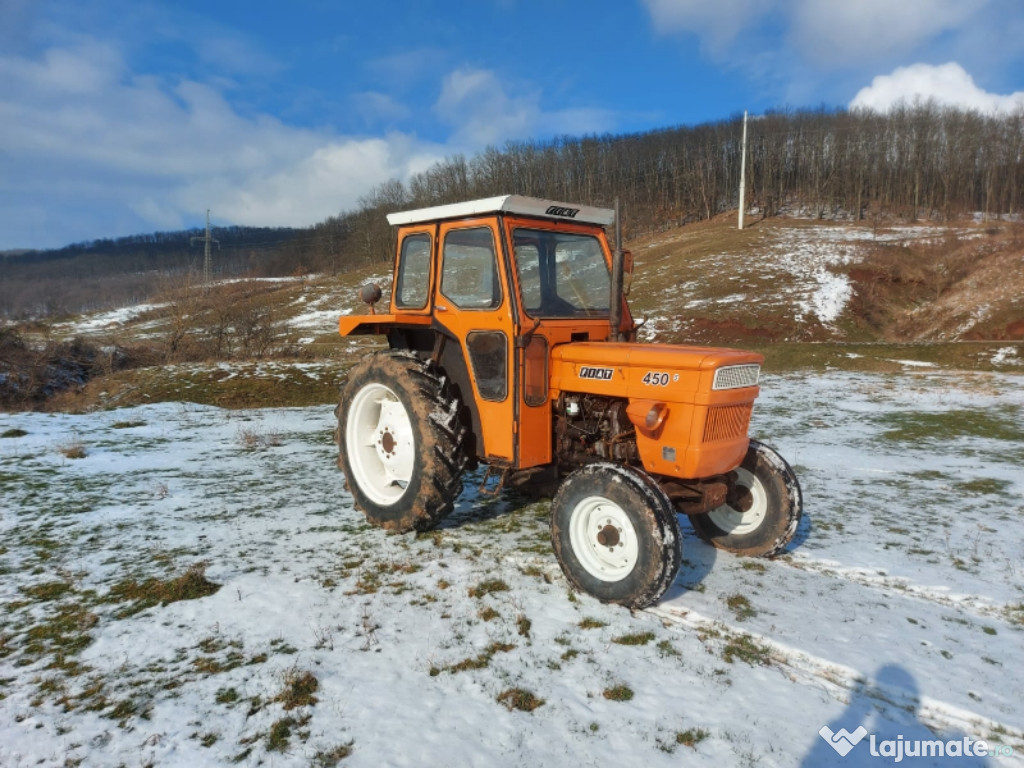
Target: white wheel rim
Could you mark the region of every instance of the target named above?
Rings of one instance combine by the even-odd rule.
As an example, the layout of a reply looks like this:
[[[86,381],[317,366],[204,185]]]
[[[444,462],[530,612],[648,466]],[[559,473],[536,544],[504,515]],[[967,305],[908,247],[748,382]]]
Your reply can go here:
[[[768,506],[767,494],[762,484],[752,473],[742,467],[736,469],[737,477],[737,485],[746,489],[750,495],[750,507],[742,511],[731,506],[727,503],[712,510],[707,513],[712,522],[721,530],[727,534],[742,535],[750,533],[758,529],[766,517]]]
[[[409,416],[404,406],[392,390],[382,384],[372,382],[359,390],[353,399],[347,415],[345,441],[347,456],[355,484],[374,503],[385,506],[395,503],[403,496],[412,476],[415,454],[415,441]]]
[[[569,523],[569,537],[573,552],[581,565],[590,575],[605,582],[617,582],[627,577],[635,567],[639,553],[637,534],[625,511],[615,503],[602,496],[591,496],[580,501],[572,511]]]

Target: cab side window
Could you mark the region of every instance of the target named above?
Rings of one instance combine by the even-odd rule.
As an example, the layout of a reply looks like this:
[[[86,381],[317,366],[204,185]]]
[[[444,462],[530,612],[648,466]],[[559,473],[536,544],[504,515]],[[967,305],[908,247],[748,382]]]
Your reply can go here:
[[[441,292],[461,309],[494,309],[501,305],[502,294],[498,273],[494,240],[491,229],[486,227],[452,230],[446,234],[443,249],[443,264],[441,282]]]
[[[406,309],[422,309],[427,306],[429,291],[430,257],[431,243],[430,236],[424,232],[405,237],[402,243],[395,295],[395,306]]]

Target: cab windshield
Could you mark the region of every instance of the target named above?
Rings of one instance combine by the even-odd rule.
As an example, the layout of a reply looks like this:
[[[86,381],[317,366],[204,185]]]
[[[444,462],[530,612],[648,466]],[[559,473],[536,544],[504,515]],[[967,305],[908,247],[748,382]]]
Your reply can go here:
[[[610,273],[600,242],[595,236],[561,232],[516,228],[513,234],[513,243],[524,311],[534,318],[557,318],[607,315],[609,311]]]

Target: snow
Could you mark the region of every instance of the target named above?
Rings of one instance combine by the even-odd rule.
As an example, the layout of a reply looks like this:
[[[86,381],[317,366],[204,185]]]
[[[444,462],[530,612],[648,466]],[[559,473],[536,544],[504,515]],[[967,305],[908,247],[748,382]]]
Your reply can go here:
[[[997,366],[1009,364],[1016,362],[1017,354],[1017,349],[1011,346],[1009,347],[1002,347],[996,351],[991,360],[992,364]]]
[[[90,315],[85,318],[72,322],[55,324],[54,328],[78,334],[94,333],[121,327],[150,311],[166,307],[167,303],[143,303],[115,309]]]
[[[698,542],[684,521],[683,567],[661,603],[637,614],[569,593],[550,549],[546,503],[476,495],[480,474],[471,475],[453,516],[432,534],[395,536],[367,526],[344,490],[335,463],[331,407],[239,411],[172,402],[91,414],[1,414],[0,440],[0,766],[318,765],[331,750],[350,744],[344,766],[523,765],[876,766],[867,738],[841,759],[817,732],[864,727],[877,740],[984,739],[1016,754],[964,760],[904,760],[914,765],[1024,765],[1024,565],[1024,453],[1024,376],[948,373],[928,369],[888,375],[837,372],[764,377],[751,432],[785,455],[800,477],[807,514],[788,553],[773,561],[739,559]],[[126,579],[169,578],[200,562],[217,593],[122,616],[110,588]],[[42,628],[77,605],[88,611],[73,629],[89,643],[59,659]],[[286,711],[281,696],[288,680],[307,670],[317,678],[316,701]],[[506,709],[496,698],[516,687],[545,701],[531,712]],[[271,728],[291,716],[285,748],[272,751]],[[610,701],[602,692],[619,684],[634,691],[629,701]],[[85,459],[67,459],[59,450],[74,440],[86,447]],[[469,593],[490,579],[508,587],[475,597]],[[726,602],[741,594],[752,610],[743,614]],[[636,646],[615,641],[647,633],[654,639]],[[68,591],[40,598],[56,582]]]

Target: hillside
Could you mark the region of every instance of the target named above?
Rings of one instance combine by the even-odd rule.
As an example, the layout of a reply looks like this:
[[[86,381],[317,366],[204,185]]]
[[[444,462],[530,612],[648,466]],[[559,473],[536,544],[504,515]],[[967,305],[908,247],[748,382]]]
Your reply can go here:
[[[966,369],[1024,370],[1024,225],[1012,222],[962,222],[952,226],[832,222],[793,217],[775,217],[753,222],[746,230],[737,232],[732,214],[669,230],[628,243],[637,260],[630,299],[635,315],[644,322],[639,335],[645,341],[743,346],[764,352],[768,370],[838,367],[867,370],[897,370],[910,364]],[[384,265],[338,275],[220,282],[208,290],[183,281],[159,301],[49,324],[22,327],[26,340],[80,341],[117,352],[91,361],[95,374],[82,392],[54,401],[60,407],[80,408],[99,403],[114,405],[182,398],[228,406],[308,404],[333,401],[337,376],[359,355],[382,342],[372,338],[341,339],[336,332],[337,316],[367,311],[357,297],[359,286],[371,280],[388,285],[390,273]]]

